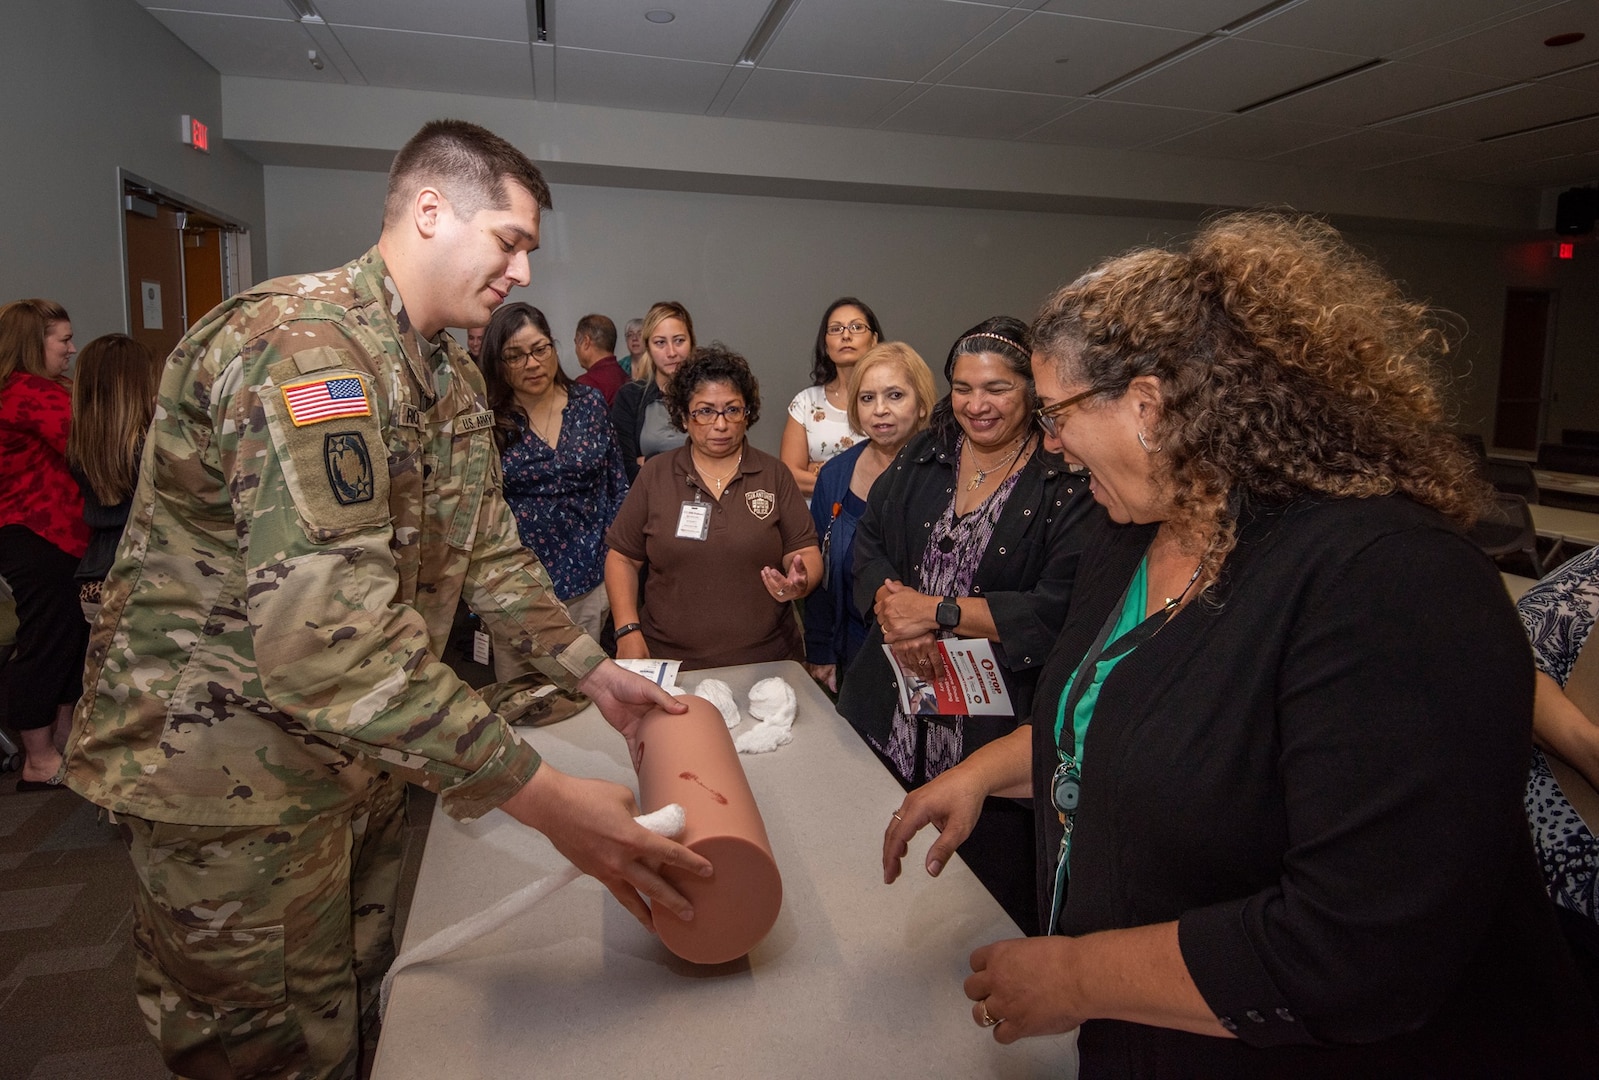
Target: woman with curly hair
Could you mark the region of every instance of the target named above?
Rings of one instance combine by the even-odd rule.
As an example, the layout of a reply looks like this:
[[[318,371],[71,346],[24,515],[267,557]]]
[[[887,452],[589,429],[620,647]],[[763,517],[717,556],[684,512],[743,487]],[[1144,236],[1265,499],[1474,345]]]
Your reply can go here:
[[[985,795],[1032,796],[1040,840],[1042,937],[989,944],[971,955],[972,1017],[1003,1041],[1078,1028],[1081,1076],[1590,1075],[1599,1054],[1599,1025],[1559,937],[1520,811],[1533,702],[1533,669],[1516,618],[1492,564],[1459,532],[1483,497],[1463,449],[1446,433],[1434,366],[1445,345],[1424,309],[1320,222],[1246,213],[1212,221],[1184,251],[1140,250],[1112,259],[1052,296],[1033,327],[1040,425],[1068,460],[1085,464],[1108,518],[1085,548],[1067,622],[1039,680],[1031,724],[908,796],[884,835],[884,877],[895,878],[910,835],[929,822],[942,829],[927,858],[934,872],[969,828]]]
[[[746,433],[760,419],[759,387],[744,358],[717,343],[696,350],[664,388],[671,423],[688,437],[685,445],[646,460],[606,537],[605,583],[616,627],[617,657],[679,659],[687,669],[804,658],[803,645],[791,602],[804,598],[821,580],[821,556],[811,516],[785,464],[748,443]],[[648,598],[641,605],[638,572],[648,568]]]

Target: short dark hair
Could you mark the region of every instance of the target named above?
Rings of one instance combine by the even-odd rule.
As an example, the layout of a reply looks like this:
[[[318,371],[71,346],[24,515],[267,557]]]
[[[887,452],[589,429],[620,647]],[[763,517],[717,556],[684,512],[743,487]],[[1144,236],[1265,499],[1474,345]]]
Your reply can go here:
[[[1031,362],[1032,338],[1028,325],[1015,317],[1001,315],[983,320],[960,335],[950,349],[943,369],[946,383],[952,383],[955,364],[959,356],[986,353],[998,355],[1010,370],[1024,381],[1024,397],[1029,409],[1036,408],[1037,399]],[[960,428],[953,411],[951,396],[947,393],[934,407],[930,427],[941,441],[952,442]]]
[[[521,302],[505,303],[493,313],[485,330],[478,363],[484,375],[490,408],[494,414],[494,437],[501,452],[520,440],[528,419],[516,399],[506,373],[503,352],[507,341],[529,325],[536,328],[554,343],[547,318],[537,307]],[[561,366],[558,355],[554,383],[563,389],[572,386],[573,382]]]
[[[588,314],[580,319],[576,328],[576,335],[587,339],[590,343],[598,346],[608,353],[614,353],[617,341],[617,330],[613,321],[602,314]]]
[[[423,186],[434,185],[445,195],[458,218],[469,219],[485,208],[504,210],[509,206],[506,180],[522,186],[544,210],[552,208],[551,193],[537,166],[512,144],[484,128],[465,121],[445,119],[429,122],[401,148],[390,167],[383,222],[386,226],[403,216],[407,204]]]
[[[874,311],[862,301],[852,296],[845,296],[837,299],[828,306],[821,319],[815,340],[811,376],[813,385],[822,386],[832,381],[838,374],[837,365],[828,354],[826,346],[827,337],[826,330],[834,312],[843,306],[855,306],[865,315],[869,327],[879,343],[885,338],[880,323]]]
[[[663,395],[671,422],[682,432],[687,430],[689,404],[695,391],[707,383],[729,382],[744,399],[746,414],[746,428],[753,427],[759,418],[760,404],[758,383],[745,359],[717,340],[707,346],[697,347],[690,358],[675,373]]]

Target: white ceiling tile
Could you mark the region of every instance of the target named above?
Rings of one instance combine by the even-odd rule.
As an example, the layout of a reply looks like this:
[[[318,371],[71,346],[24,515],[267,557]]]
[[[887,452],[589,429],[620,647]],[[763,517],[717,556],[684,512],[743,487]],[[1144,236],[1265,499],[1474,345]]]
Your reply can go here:
[[[329,23],[340,29],[347,26],[374,27],[455,36],[486,38],[527,43],[531,38],[526,0],[451,0],[447,4],[434,0],[311,0],[314,8]]]
[[[1505,86],[1505,79],[1398,62],[1387,62],[1260,108],[1259,114],[1279,119],[1296,119],[1355,126],[1369,124]]]
[[[1376,168],[1427,154],[1453,149],[1463,145],[1456,141],[1423,136],[1402,134],[1382,129],[1369,129],[1354,132],[1323,142],[1288,151],[1272,158],[1272,162],[1319,169],[1360,170]]]
[[[1147,146],[1152,152],[1251,160],[1260,160],[1346,134],[1348,129],[1328,125],[1297,121],[1279,121],[1253,114],[1242,116],[1231,116],[1214,125]]]
[[[1516,144],[1516,140],[1503,140],[1495,143],[1467,143],[1445,151],[1394,164],[1391,168],[1399,172],[1444,178],[1469,179],[1518,168],[1534,162],[1565,156],[1565,150],[1535,152],[1530,145]]]
[[[724,114],[732,117],[862,127],[912,84],[907,82],[856,78],[800,72],[790,72],[759,68],[753,72]]]
[[[997,139],[1013,139],[1052,119],[1069,105],[1069,99],[1004,91],[944,86],[934,86],[879,125],[894,130]]]
[[[531,56],[527,42],[490,40],[345,26],[335,28],[335,34],[370,85],[475,94],[505,98],[533,98],[534,90]]]
[[[1065,115],[1027,134],[1026,140],[1071,145],[1113,149],[1133,147],[1160,140],[1215,122],[1224,114],[1100,100],[1093,100]]]
[[[1536,162],[1527,163],[1481,174],[1477,178],[1484,182],[1527,187],[1561,188],[1569,186],[1589,186],[1599,179],[1599,151],[1590,151]]]
[[[150,10],[168,10],[224,14],[290,21],[294,21],[294,14],[283,0],[137,0],[141,5]]]
[[[1528,0],[1304,0],[1299,4],[1288,6],[1239,34],[1243,37],[1282,44],[1388,57],[1396,52],[1486,20],[1497,20],[1528,4]]]
[[[1568,0],[1449,42],[1408,54],[1406,58],[1417,63],[1524,79],[1599,60],[1599,6],[1591,0]],[[1581,42],[1561,47],[1547,47],[1543,41],[1555,35],[1573,31],[1587,34]]]
[[[1128,24],[1045,13],[1034,13],[942,81],[954,85],[1071,95],[1086,94],[1197,39],[1201,35],[1191,32],[1132,26]]]
[[[1599,93],[1599,62],[1549,76],[1542,80],[1551,84],[1593,93]]]
[[[1513,87],[1503,92],[1385,125],[1395,130],[1467,140],[1477,140],[1589,114],[1599,110],[1599,96],[1547,84],[1528,84]]]
[[[556,84],[558,101],[654,111],[704,114],[733,65],[701,63],[596,51],[560,46],[556,47]]]
[[[325,62],[323,70],[312,68],[307,53],[318,46],[297,21],[283,21],[176,11],[152,11],[153,15],[212,67],[223,74],[334,83],[345,81],[334,64]]]
[[[1009,13],[1004,9],[983,5],[946,2],[942,0],[874,0],[868,5],[855,0],[801,0],[761,58],[760,65],[792,70],[914,81],[926,75],[973,37]]]
[[[557,46],[683,60],[692,60],[728,65],[734,63],[763,17],[766,3],[747,0],[549,0],[552,35]],[[667,9],[676,16],[669,24],[655,24],[644,18],[645,11]]]
[[[1195,31],[1203,33],[1228,25],[1262,6],[1261,0],[1105,0],[1050,0],[1040,8],[1045,11],[1159,27]]]
[[[1229,112],[1294,89],[1365,62],[1369,57],[1276,45],[1238,39],[1225,39],[1198,50],[1166,67],[1154,71],[1110,95],[1116,100]]]

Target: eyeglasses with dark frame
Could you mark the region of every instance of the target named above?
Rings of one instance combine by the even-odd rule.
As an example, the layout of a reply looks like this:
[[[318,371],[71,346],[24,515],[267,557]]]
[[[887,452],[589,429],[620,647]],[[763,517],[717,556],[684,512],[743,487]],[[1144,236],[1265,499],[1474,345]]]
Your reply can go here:
[[[519,366],[531,358],[535,359],[541,363],[548,359],[555,350],[554,342],[545,341],[526,350],[510,349],[505,350],[501,356],[502,362],[508,366]]]
[[[708,407],[702,407],[692,410],[687,414],[696,423],[703,426],[713,424],[717,418],[724,418],[731,424],[736,424],[743,421],[748,411],[745,406],[734,404],[719,410]]]
[[[837,323],[829,324],[825,329],[826,336],[831,337],[842,336],[846,330],[853,336],[862,336],[871,331],[870,326],[860,321],[855,321],[847,324]]]
[[[1035,420],[1042,431],[1051,438],[1059,438],[1059,419],[1065,410],[1102,391],[1098,387],[1090,389],[1038,410],[1035,414]]]

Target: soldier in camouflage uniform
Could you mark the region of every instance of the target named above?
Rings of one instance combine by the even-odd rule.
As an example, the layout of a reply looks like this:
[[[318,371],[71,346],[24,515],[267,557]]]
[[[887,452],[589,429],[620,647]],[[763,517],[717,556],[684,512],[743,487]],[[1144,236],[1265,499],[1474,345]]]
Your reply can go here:
[[[168,361],[127,529],[105,589],[67,755],[66,783],[121,822],[139,880],[135,933],[138,1001],[171,1069],[183,1077],[354,1077],[362,1036],[372,1032],[378,983],[391,958],[405,779],[439,790],[445,811],[467,820],[498,806],[541,831],[649,926],[644,895],[682,915],[688,903],[654,871],[663,863],[709,873],[704,859],[637,826],[627,789],[558,773],[507,726],[538,681],[585,692],[624,735],[650,708],[682,709],[650,682],[622,671],[568,619],[542,566],[523,547],[503,499],[482,376],[443,327],[481,324],[513,285],[524,285],[548,191],[533,164],[508,144],[476,126],[448,120],[426,126],[395,158],[379,245],[338,271],[273,280],[228,301],[198,322]],[[522,659],[527,675],[484,701],[438,660],[461,596]]]

